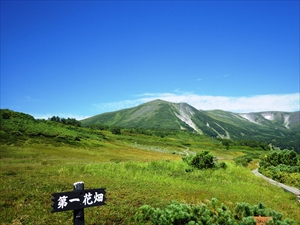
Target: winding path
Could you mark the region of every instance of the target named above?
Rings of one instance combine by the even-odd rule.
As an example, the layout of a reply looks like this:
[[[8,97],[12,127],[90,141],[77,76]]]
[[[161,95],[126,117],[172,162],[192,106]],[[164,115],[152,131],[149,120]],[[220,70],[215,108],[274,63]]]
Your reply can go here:
[[[298,200],[300,203],[300,190],[294,187],[289,186],[273,180],[269,178],[258,172],[258,169],[253,170],[251,171],[256,175],[261,177],[269,182],[274,185],[282,188],[287,191],[292,193],[298,196]]]

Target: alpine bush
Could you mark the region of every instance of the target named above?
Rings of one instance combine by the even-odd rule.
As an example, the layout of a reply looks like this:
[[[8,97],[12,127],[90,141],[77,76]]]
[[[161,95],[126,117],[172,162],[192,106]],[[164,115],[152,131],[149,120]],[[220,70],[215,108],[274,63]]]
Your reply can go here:
[[[227,166],[225,162],[217,163],[217,158],[213,156],[210,152],[206,150],[196,154],[197,155],[190,155],[182,158],[184,162],[186,162],[189,166],[193,167],[188,169],[185,171],[189,172],[193,170],[193,168],[198,169],[218,168],[220,168],[226,169],[227,167]]]
[[[267,155],[264,156],[261,160],[259,164],[259,172],[270,178],[282,183],[289,184],[287,185],[292,185],[297,188],[300,188],[300,163],[299,156],[295,151],[287,150],[276,150],[278,151],[273,151]]]
[[[252,157],[248,155],[243,155],[245,156],[240,156],[236,158],[234,158],[234,160],[237,165],[241,165],[242,166],[247,167],[249,163],[254,159],[250,158]]]
[[[275,151],[272,151],[270,154],[266,155],[265,156],[265,157],[261,159],[260,163],[260,167],[278,166],[278,165],[282,164],[292,166],[296,166],[299,164],[299,160],[297,158],[297,154],[295,151],[289,150],[279,150]]]
[[[252,206],[245,202],[237,203],[232,211],[225,205],[214,198],[206,204],[196,205],[185,204],[174,201],[163,209],[158,208],[154,208],[148,205],[142,206],[131,219],[134,224],[169,225],[198,225],[202,224],[211,225],[221,224],[226,225],[255,225],[256,223],[254,216],[262,216],[273,217],[267,224],[285,225],[293,224],[293,221],[289,219],[282,220],[282,214],[266,207],[262,203]]]

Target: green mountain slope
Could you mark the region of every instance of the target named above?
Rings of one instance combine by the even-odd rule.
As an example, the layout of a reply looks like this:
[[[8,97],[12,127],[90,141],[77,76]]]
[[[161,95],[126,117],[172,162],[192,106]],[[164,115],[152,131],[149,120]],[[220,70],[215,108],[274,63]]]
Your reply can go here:
[[[99,115],[94,116],[81,121],[84,126],[88,126],[94,124],[102,124],[110,126],[129,127],[141,128],[164,129],[175,129],[173,130],[182,129],[190,129],[192,128],[176,117],[176,114],[179,114],[179,110],[176,104],[167,102],[160,100],[149,102],[133,108],[125,109],[110,113],[106,113]]]
[[[208,110],[210,111],[198,110],[185,103],[173,103],[160,100],[155,100],[150,102],[134,107],[113,112],[105,113],[91,117],[81,121],[83,126],[98,125],[103,125],[133,128],[185,130],[208,135],[212,137],[235,140],[247,139],[263,141],[282,148],[294,149],[299,151],[300,127],[299,112],[277,112],[273,111],[269,112],[245,113],[235,113],[219,110]]]
[[[286,129],[293,130],[299,130],[300,126],[300,112],[283,112],[273,111],[270,111],[266,112],[260,112],[248,113],[238,114],[253,123],[277,129],[283,130],[285,131]]]

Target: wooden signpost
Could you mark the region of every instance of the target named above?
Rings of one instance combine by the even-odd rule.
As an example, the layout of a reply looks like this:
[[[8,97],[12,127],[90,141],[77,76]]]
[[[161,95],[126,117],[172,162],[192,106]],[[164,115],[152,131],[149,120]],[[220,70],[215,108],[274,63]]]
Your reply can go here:
[[[74,191],[70,192],[53,193],[52,196],[53,196],[52,201],[54,202],[52,205],[53,208],[52,213],[56,212],[60,212],[70,210],[74,210],[74,225],[84,225],[84,208],[105,205],[105,200],[106,200],[105,196],[106,192],[105,193],[105,188],[95,189],[90,189],[84,190],[84,182],[75,182],[74,185]]]

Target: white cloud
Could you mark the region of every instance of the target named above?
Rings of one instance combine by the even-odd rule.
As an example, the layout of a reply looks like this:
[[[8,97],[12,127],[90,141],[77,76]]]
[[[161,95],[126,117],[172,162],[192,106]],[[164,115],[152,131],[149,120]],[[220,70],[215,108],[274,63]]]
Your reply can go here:
[[[227,111],[244,113],[249,112],[274,111],[283,111],[290,112],[299,111],[300,103],[300,93],[288,94],[273,94],[267,95],[245,96],[236,97],[224,96],[197,95],[192,93],[184,93],[176,90],[172,93],[146,93],[135,96],[135,99],[115,102],[102,103],[93,105],[95,114],[85,116],[81,115],[57,113],[53,114],[30,114],[39,119],[47,119],[53,116],[58,116],[62,118],[73,118],[80,120],[99,114],[106,112],[111,112],[127,108],[131,108],[156,99],[159,99],[175,103],[184,102],[200,110],[208,110],[219,109]]]
[[[299,111],[300,99],[300,93],[288,94],[278,94],[266,95],[246,96],[237,97],[223,96],[214,96],[198,95],[189,93],[180,95],[176,94],[168,93],[157,93],[159,94],[143,95],[146,97],[139,99],[145,102],[147,102],[155,99],[159,99],[167,101],[176,103],[183,102],[187,103],[198,109],[206,110],[219,109],[227,111],[236,112],[249,112],[272,111],[289,111],[287,112]]]
[[[28,102],[40,102],[40,100],[35,98],[33,98],[30,96],[25,96],[25,101]]]
[[[95,104],[92,106],[98,111],[97,115],[104,112],[111,112],[123,109],[132,107],[157,99],[165,100],[165,101],[177,103],[184,102],[198,109],[203,110],[208,110],[219,109],[227,111],[243,113],[250,112],[273,111],[283,111],[290,112],[299,111],[300,99],[300,93],[288,94],[274,94],[266,95],[244,96],[237,97],[225,96],[220,96],[198,95],[191,93],[179,93],[177,90],[173,93],[146,93],[136,96],[136,99],[131,100],[127,100],[115,102]]]
[[[30,114],[36,119],[44,119],[48,120],[46,119],[50,118],[54,116],[57,116],[61,118],[75,118],[76,120],[80,120],[85,119],[89,117],[92,117],[90,116],[86,116],[70,114],[65,114],[61,113],[53,114],[48,113],[46,114]]]
[[[141,104],[146,102],[142,99],[136,99],[134,100],[126,100],[122,101],[114,102],[105,103],[93,104],[93,107],[101,111],[106,112],[116,111],[122,109],[133,107]],[[147,96],[149,96],[152,94],[148,93],[147,92]]]

